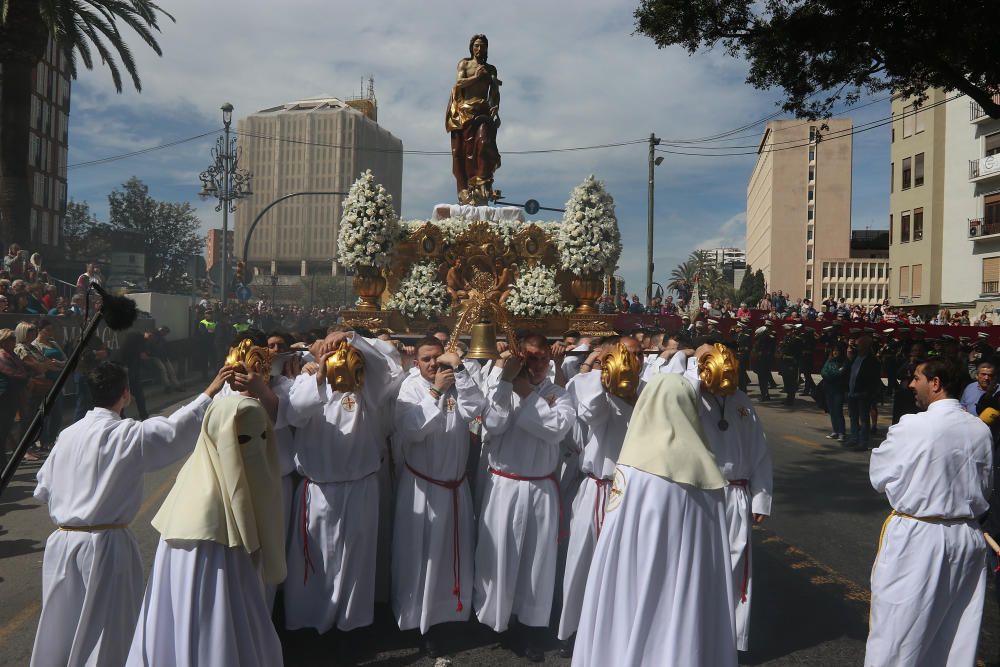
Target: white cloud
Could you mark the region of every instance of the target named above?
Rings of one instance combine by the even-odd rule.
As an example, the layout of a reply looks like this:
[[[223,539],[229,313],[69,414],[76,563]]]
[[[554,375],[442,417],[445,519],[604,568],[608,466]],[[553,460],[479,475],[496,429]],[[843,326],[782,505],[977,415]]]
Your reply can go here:
[[[499,146],[504,151],[575,146],[645,138],[652,130],[665,139],[700,137],[746,124],[773,112],[775,95],[752,90],[743,83],[747,66],[716,51],[689,57],[682,49],[658,50],[650,39],[633,34],[634,0],[581,0],[571,4],[517,0],[496,4],[461,5],[437,0],[352,3],[306,0],[266,3],[255,0],[176,0],[168,5],[178,22],[163,24],[163,59],[136,43],[134,47],[144,91],[114,95],[106,69],[83,73],[74,88],[70,131],[71,163],[133,150],[196,134],[221,124],[219,105],[230,100],[238,117],[288,101],[327,93],[340,97],[360,94],[362,76],[374,75],[381,124],[402,140],[406,149],[449,150],[449,141],[442,121],[457,61],[466,55],[471,34],[485,31],[490,39],[490,57],[503,81]],[[544,205],[561,207],[575,185],[591,172],[604,180],[617,203],[627,252],[622,262],[623,274],[634,288],[644,281],[647,146],[642,144],[605,150],[523,156],[506,153],[495,183],[511,200],[538,199]],[[657,266],[672,267],[695,247],[717,238],[742,247],[736,212],[742,209],[753,157],[702,158],[669,155],[657,172]],[[95,200],[134,173],[171,199],[196,196],[198,182],[182,183],[207,165],[211,137],[145,157],[70,172],[70,195]],[[402,213],[409,218],[428,216],[434,203],[455,199],[448,156],[405,156]],[[733,143],[756,144],[754,136]]]

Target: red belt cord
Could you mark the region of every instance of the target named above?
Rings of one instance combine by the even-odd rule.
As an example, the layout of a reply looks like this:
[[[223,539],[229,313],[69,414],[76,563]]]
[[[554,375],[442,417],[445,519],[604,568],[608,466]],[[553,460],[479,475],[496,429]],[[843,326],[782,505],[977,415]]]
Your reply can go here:
[[[405,467],[416,477],[437,486],[451,490],[453,509],[453,592],[458,601],[456,611],[460,613],[464,609],[461,599],[460,576],[461,563],[460,558],[459,499],[459,489],[467,477],[463,475],[459,480],[443,481],[432,478],[416,470],[407,463],[404,463]]]
[[[596,533],[598,539],[606,516],[606,507],[609,487],[613,480],[600,478],[588,472],[587,476],[594,481],[597,487],[597,495],[595,496],[594,511],[594,525]]]
[[[746,547],[746,551],[744,559],[743,577],[741,589],[741,602],[745,603],[747,598],[750,570],[750,554],[752,539],[752,531],[748,531]],[[749,485],[749,479],[728,480],[728,485],[747,489]]]
[[[518,481],[534,481],[551,480],[555,486],[557,501],[559,509],[559,528],[557,536],[557,544],[563,540],[565,536],[563,529],[563,507],[559,482],[555,472],[542,476],[523,476],[489,467],[488,469],[491,474],[501,477]]]

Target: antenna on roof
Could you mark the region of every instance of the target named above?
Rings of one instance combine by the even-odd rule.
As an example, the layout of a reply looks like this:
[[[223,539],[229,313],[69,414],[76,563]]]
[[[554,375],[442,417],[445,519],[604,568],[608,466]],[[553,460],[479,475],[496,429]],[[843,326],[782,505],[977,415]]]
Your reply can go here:
[[[373,75],[370,74],[368,78],[368,84],[367,97],[371,100],[375,101],[374,86],[374,82]]]

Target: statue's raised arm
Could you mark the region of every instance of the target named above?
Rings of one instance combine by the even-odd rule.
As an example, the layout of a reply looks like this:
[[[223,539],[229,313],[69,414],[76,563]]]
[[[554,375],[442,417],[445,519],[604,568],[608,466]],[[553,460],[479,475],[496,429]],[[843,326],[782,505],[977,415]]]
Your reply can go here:
[[[446,130],[451,133],[453,172],[456,179],[459,204],[483,205],[500,197],[500,191],[493,191],[493,176],[501,161],[496,142],[496,132],[500,124],[499,111],[500,96],[499,89],[502,82],[497,78],[497,68],[487,62],[488,40],[484,34],[472,36],[469,44],[470,58],[464,58],[458,63],[456,79],[446,113]]]

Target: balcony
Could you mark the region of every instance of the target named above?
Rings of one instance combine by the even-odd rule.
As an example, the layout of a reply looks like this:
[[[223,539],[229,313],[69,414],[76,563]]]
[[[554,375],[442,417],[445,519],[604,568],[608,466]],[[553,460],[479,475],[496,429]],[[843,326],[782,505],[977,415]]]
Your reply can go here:
[[[968,219],[968,238],[975,241],[987,239],[991,240],[1000,236],[1000,222],[987,222],[982,218]]]
[[[969,181],[975,183],[994,179],[1000,177],[1000,154],[995,154],[975,160],[969,160]]]
[[[991,281],[987,282],[983,282],[982,287],[981,296],[995,295],[1000,294],[1000,281]]]
[[[982,123],[993,119],[988,115],[987,115],[980,105],[976,102],[970,100],[970,123]],[[992,96],[993,102],[1000,104],[1000,92]]]

